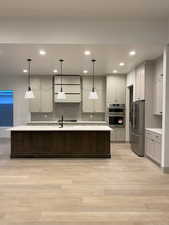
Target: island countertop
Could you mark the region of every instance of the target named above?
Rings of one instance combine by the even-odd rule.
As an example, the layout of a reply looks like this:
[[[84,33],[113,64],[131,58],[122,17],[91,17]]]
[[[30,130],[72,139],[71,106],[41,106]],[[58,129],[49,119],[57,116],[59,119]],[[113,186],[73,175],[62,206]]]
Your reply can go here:
[[[105,121],[91,121],[93,120],[87,121],[82,121],[79,120],[75,121],[63,121],[63,124],[78,125],[90,125],[88,126],[93,125],[99,125],[106,126],[107,124],[107,122]],[[39,123],[41,125],[53,125],[58,124],[58,121],[31,121],[26,123],[28,124],[26,125],[37,125],[38,127]]]
[[[58,126],[51,125],[53,126],[44,125],[46,126],[16,126],[12,128],[8,129],[11,131],[111,131],[112,129],[110,127],[106,126],[100,126],[102,125],[94,126],[95,125],[91,126],[76,126],[78,125],[70,126],[66,126],[66,125],[61,128]]]

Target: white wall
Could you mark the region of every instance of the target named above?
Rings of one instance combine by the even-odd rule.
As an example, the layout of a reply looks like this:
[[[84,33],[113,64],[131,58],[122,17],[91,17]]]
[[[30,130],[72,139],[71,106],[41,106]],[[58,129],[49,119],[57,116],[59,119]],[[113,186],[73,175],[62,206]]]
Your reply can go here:
[[[21,125],[30,120],[29,105],[28,100],[25,100],[24,97],[25,91],[27,88],[27,77],[25,76],[8,76],[0,75],[0,90],[13,90],[14,92],[14,125]],[[0,128],[0,137],[9,136],[9,132],[7,132],[3,129],[5,128]]]
[[[42,19],[36,20],[25,20],[27,19],[17,20],[16,19],[10,20],[0,18],[0,29],[1,33],[0,38],[0,43],[46,43],[89,44],[121,44],[133,44],[133,46],[138,43],[144,43],[165,44],[168,40],[168,22],[123,22],[101,21],[93,22],[95,21],[71,21],[47,20],[43,21]]]

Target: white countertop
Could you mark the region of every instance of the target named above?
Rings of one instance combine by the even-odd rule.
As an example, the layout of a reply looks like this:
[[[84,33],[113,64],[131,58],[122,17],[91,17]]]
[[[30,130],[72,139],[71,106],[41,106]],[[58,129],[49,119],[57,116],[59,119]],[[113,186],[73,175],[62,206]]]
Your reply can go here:
[[[111,131],[112,129],[110,127],[106,126],[100,126],[102,125],[97,126],[91,125],[93,126],[69,126],[71,125],[67,126],[63,126],[63,128],[59,128],[58,126],[51,125],[53,126],[48,125],[50,126],[44,125],[46,126],[18,126],[8,129],[11,131]]]
[[[158,128],[146,128],[146,130],[160,134],[162,134],[162,129]]]
[[[105,121],[80,121],[72,122],[64,121],[64,124],[103,124],[103,125],[108,123]],[[29,125],[30,124],[58,124],[58,121],[31,121],[26,123]]]

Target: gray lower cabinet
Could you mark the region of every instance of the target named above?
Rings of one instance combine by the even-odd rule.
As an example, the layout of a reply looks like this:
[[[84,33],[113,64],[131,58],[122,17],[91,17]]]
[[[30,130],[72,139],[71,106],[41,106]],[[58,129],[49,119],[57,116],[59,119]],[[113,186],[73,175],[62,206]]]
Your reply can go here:
[[[30,100],[30,112],[40,112],[45,113],[54,111],[53,110],[53,81],[52,76],[48,76],[42,75],[40,76],[33,76],[31,79],[31,86],[35,96],[35,98]]]
[[[160,165],[161,165],[161,134],[155,133],[156,132],[146,131],[145,148],[145,152],[146,156],[147,156],[155,162]]]
[[[125,128],[113,128],[113,130],[111,132],[111,142],[125,142]]]

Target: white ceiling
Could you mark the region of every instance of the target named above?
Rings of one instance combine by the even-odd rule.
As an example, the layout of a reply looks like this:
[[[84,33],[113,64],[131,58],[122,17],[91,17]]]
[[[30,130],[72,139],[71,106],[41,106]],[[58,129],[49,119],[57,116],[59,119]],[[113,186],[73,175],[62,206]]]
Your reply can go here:
[[[41,75],[46,74],[53,74],[53,70],[57,68],[60,72],[60,65],[58,60],[62,58],[65,60],[63,68],[63,74],[83,74],[83,70],[88,70],[90,75],[92,68],[91,59],[94,58],[96,59],[96,74],[103,75],[109,73],[116,69],[120,73],[126,73],[130,70],[137,64],[145,60],[154,59],[162,54],[163,46],[158,45],[132,45],[128,46],[98,45],[49,45],[16,44],[0,44],[0,75],[26,75],[21,71],[27,68],[27,58],[32,58],[32,74],[37,74]],[[136,56],[129,56],[129,51],[134,49],[137,52]],[[41,49],[45,50],[48,53],[44,56],[39,55],[39,50]],[[90,50],[92,54],[89,56],[84,56],[84,50]],[[118,63],[123,62],[126,64],[124,67],[120,67]]]
[[[63,18],[65,17],[75,19],[102,19],[125,20],[165,20],[169,18],[169,0],[60,0],[62,1],[52,0],[16,0],[12,1],[10,0],[1,1],[0,10],[0,17],[27,17],[36,18],[40,17],[49,18],[54,17],[58,18]]]

